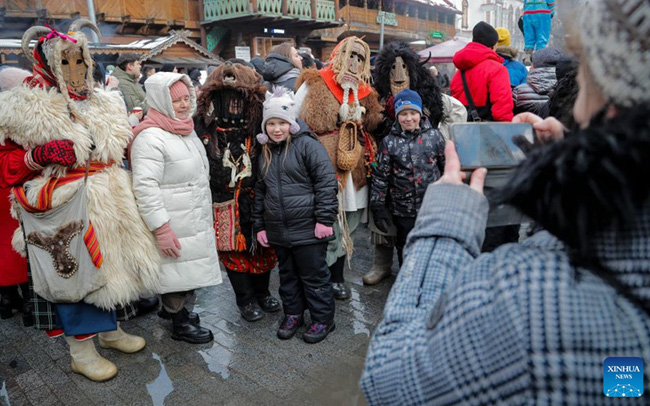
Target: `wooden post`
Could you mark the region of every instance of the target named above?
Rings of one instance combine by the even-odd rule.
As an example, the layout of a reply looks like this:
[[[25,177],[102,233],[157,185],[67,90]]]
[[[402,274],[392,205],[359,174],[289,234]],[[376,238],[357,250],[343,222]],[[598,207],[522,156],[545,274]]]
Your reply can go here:
[[[363,0],[363,8],[367,10],[368,7],[367,0]]]
[[[316,20],[317,19],[317,15],[316,0],[311,0],[312,19],[312,20]]]
[[[378,0],[378,11],[382,11],[383,9],[382,5],[383,1],[384,0]]]
[[[288,0],[282,0],[282,13],[283,15],[287,15],[288,13]]]
[[[335,0],[335,18],[337,21],[340,17],[339,16],[340,3],[340,0]]]
[[[201,45],[207,49],[207,33],[203,25],[199,24],[200,26],[200,31]],[[199,12],[199,23],[202,21],[205,21],[204,9],[202,0],[198,0]],[[189,2],[188,5],[189,7]]]
[[[254,13],[258,12],[257,11],[257,0],[251,0],[251,4],[252,10],[250,10]]]

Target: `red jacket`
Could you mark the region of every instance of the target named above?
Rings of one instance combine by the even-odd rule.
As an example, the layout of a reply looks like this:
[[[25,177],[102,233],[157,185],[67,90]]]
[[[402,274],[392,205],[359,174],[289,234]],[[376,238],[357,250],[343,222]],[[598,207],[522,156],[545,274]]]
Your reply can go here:
[[[468,106],[468,102],[465,96],[460,71],[464,71],[471,96],[477,108],[487,106],[488,94],[490,103],[493,121],[511,121],[513,117],[513,102],[509,76],[507,68],[501,64],[505,61],[492,49],[475,42],[470,42],[467,46],[455,54],[453,60],[454,65],[459,69],[454,76],[450,84],[451,95],[463,103],[463,105]]]
[[[9,195],[12,186],[20,185],[38,175],[39,171],[31,171],[24,162],[25,151],[18,145],[10,141],[5,141],[5,145],[0,145],[0,264],[0,286],[8,286],[27,282],[27,269],[25,260],[12,249],[11,240],[14,232],[19,225],[10,215],[10,206]]]

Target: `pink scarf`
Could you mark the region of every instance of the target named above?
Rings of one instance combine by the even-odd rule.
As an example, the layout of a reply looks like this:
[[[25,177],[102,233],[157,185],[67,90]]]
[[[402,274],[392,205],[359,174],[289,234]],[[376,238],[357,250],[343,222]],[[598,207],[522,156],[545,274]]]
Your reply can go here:
[[[194,129],[194,123],[191,117],[184,120],[179,120],[173,119],[161,113],[154,108],[150,107],[144,120],[133,129],[133,135],[134,135],[127,148],[127,156],[130,162],[131,158],[130,154],[131,150],[131,147],[136,137],[144,130],[151,127],[160,128],[168,132],[182,136],[186,136],[192,133]]]
[[[149,108],[146,118],[133,130],[135,139],[139,133],[148,128],[155,127],[162,129],[173,134],[177,134],[182,136],[186,136],[192,133],[194,129],[194,123],[192,118],[181,120],[173,119],[161,113],[153,108]]]

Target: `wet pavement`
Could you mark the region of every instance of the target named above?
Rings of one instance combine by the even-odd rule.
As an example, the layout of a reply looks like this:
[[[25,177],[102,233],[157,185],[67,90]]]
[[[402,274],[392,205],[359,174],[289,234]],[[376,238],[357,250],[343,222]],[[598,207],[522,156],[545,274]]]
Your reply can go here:
[[[260,321],[248,323],[240,317],[228,278],[223,274],[224,284],[198,291],[195,311],[201,316],[201,324],[213,330],[215,342],[203,345],[192,345],[170,339],[170,322],[159,319],[154,313],[123,323],[125,331],[143,336],[147,341],[146,349],[136,354],[128,355],[97,347],[99,352],[118,366],[119,372],[115,378],[105,383],[94,383],[81,376],[71,372],[67,346],[63,339],[48,339],[43,332],[22,326],[20,317],[0,321],[0,405],[304,405],[365,405],[358,383],[370,334],[378,323],[394,276],[374,287],[362,286],[361,277],[371,266],[372,255],[367,228],[360,228],[355,235],[355,252],[351,269],[346,269],[346,279],[352,291],[352,299],[336,302],[336,330],[324,341],[318,344],[307,344],[300,338],[307,327],[302,327],[293,339],[281,342],[275,335],[281,317],[280,313],[268,314]],[[278,275],[274,269],[271,279],[271,291],[277,297]]]

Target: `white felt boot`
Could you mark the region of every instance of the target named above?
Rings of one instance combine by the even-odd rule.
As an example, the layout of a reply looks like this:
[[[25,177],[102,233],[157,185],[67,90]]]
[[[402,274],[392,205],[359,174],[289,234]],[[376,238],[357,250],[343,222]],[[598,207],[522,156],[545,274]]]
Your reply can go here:
[[[93,381],[100,382],[108,380],[112,378],[117,374],[118,370],[115,364],[104,358],[97,352],[92,337],[82,341],[77,340],[73,337],[64,337],[70,348],[70,354],[72,359],[71,364],[72,371],[82,375]]]
[[[116,331],[104,332],[98,334],[99,339],[99,343],[102,348],[111,348],[128,354],[137,352],[141,350],[145,347],[146,343],[145,339],[141,337],[125,333],[118,323]]]

